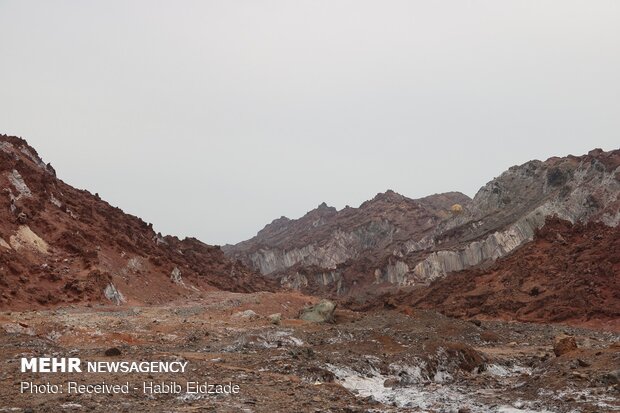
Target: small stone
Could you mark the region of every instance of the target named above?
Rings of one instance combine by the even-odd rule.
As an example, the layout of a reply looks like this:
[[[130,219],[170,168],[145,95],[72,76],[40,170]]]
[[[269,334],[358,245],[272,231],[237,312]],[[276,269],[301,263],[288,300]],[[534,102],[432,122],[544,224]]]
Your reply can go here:
[[[480,335],[480,339],[486,342],[496,342],[500,341],[500,339],[499,335],[491,331],[483,331]]]
[[[240,318],[248,320],[252,320],[258,318],[259,316],[257,313],[252,310],[246,310],[244,311],[238,312],[233,315],[234,318]]]
[[[554,349],[554,354],[558,357],[562,355],[578,349],[576,341],[574,337],[565,335],[562,335],[555,338],[554,346],[553,351]]]
[[[268,318],[271,324],[278,325],[280,325],[281,321],[282,318],[281,313],[275,313],[270,315],[269,314]]]
[[[616,370],[605,374],[601,377],[601,380],[604,384],[609,385],[615,385],[620,384],[620,370]]]
[[[122,354],[121,350],[116,347],[112,347],[112,348],[107,349],[104,353],[105,356],[110,357],[119,356]]]
[[[400,383],[398,379],[394,378],[391,378],[384,381],[383,386],[386,388],[393,388],[397,387],[399,383]]]

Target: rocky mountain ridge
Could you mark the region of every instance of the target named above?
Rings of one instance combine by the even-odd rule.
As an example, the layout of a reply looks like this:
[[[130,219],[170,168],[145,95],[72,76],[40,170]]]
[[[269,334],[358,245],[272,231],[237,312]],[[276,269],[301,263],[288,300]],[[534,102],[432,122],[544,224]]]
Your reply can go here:
[[[357,208],[348,208],[338,211],[323,204],[296,221],[282,217],[266,227],[250,240],[224,248],[224,252],[269,277],[277,278],[283,286],[310,292],[328,292],[338,296],[386,288],[426,285],[453,272],[490,264],[532,240],[537,229],[541,228],[548,217],[557,217],[573,223],[599,222],[610,227],[617,227],[620,220],[620,150],[606,152],[596,149],[583,156],[554,157],[544,161],[532,161],[511,168],[482,187],[472,200],[459,193],[436,195],[418,200],[412,200],[391,191],[381,194]],[[455,211],[449,208],[454,204],[461,205]]]
[[[283,286],[305,287],[313,283],[306,278],[307,271],[318,271],[310,276],[321,285],[335,284],[338,291],[349,287],[342,284],[342,268],[349,268],[371,257],[377,261],[391,255],[394,249],[411,239],[421,239],[429,235],[438,224],[453,215],[450,209],[454,204],[467,205],[471,200],[465,195],[457,192],[438,194],[415,200],[388,190],[361,204],[359,208],[346,207],[339,211],[323,203],[296,221],[282,217],[269,224],[253,238],[233,246],[223,246],[224,252],[232,258],[236,259],[270,277],[279,277]]]
[[[620,150],[606,152],[596,149],[583,156],[553,157],[544,162],[532,161],[513,167],[481,188],[465,211],[437,228],[433,241],[433,252],[412,269],[415,276],[430,280],[502,257],[532,239],[536,229],[542,227],[547,217],[555,216],[573,223],[601,222],[615,228],[620,222]]]

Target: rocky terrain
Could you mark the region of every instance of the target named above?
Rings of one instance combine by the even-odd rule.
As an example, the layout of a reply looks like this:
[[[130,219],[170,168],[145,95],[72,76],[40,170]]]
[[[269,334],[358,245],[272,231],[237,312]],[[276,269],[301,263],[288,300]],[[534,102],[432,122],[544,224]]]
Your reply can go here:
[[[620,221],[620,150],[607,152],[597,149],[585,155],[528,162],[511,168],[482,187],[472,200],[459,193],[436,195],[418,200],[412,200],[389,191],[355,208],[344,208],[341,212],[323,205],[297,220],[281,218],[268,225],[250,240],[223,248],[226,254],[242,261],[267,277],[278,279],[282,286],[312,293],[328,293],[334,296],[357,296],[370,292],[427,284],[454,272],[489,265],[531,241],[537,229],[541,228],[548,217],[557,217],[574,224],[594,222],[616,229]]]
[[[0,308],[29,308],[74,303],[94,303],[107,302],[137,304],[151,304],[168,302],[179,297],[191,297],[210,290],[253,291],[269,289],[269,282],[246,268],[226,258],[219,247],[206,245],[195,239],[180,239],[155,233],[151,225],[114,207],[87,191],[75,189],[58,179],[52,166],[43,162],[35,150],[20,138],[0,135],[0,279]]]
[[[100,306],[21,312],[0,312],[0,411],[21,412],[182,412],[205,411],[230,412],[457,412],[487,413],[608,412],[620,410],[620,336],[614,333],[571,327],[495,321],[470,322],[448,318],[432,311],[403,308],[362,312],[335,310],[333,323],[316,323],[297,319],[304,306],[317,300],[297,293],[253,293],[207,292],[201,301],[179,301],[163,306],[133,307]],[[19,358],[36,356],[77,357],[90,361],[167,360],[188,362],[188,370],[185,374],[109,373],[19,373]],[[17,391],[23,380],[39,383],[61,384],[73,379],[83,383],[128,383],[140,389],[127,394],[22,394]],[[241,386],[238,395],[204,395],[182,390],[177,393],[145,394],[141,389],[144,382],[205,381],[212,383],[233,383]]]

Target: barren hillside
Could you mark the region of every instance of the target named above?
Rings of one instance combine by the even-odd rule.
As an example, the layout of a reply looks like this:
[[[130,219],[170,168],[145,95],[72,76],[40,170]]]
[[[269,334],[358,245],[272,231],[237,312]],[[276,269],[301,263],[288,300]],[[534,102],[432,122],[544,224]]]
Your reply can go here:
[[[207,245],[195,239],[184,239],[158,234],[153,230],[152,225],[126,213],[87,191],[76,189],[58,179],[52,166],[43,162],[35,150],[20,138],[0,134],[0,266],[0,308],[25,308],[76,302],[125,302],[149,304],[161,303],[185,296],[189,297],[210,290],[252,291],[269,288],[269,283],[246,268],[226,258],[219,247]]]

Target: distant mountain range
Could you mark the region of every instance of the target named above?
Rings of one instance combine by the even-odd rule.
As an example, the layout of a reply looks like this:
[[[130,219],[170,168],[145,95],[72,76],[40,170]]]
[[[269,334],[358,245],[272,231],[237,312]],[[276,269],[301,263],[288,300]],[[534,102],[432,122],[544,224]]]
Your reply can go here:
[[[414,200],[390,191],[380,194],[356,208],[345,208],[339,211],[324,204],[295,220],[282,217],[273,221],[250,240],[223,247],[225,253],[285,287],[315,294],[330,294],[335,297],[355,297],[360,304],[370,294],[427,286],[434,281],[463,270],[488,268],[498,259],[508,255],[534,240],[535,234],[551,216],[575,224],[596,223],[617,230],[620,219],[620,150],[607,151],[596,149],[582,156],[553,157],[545,161],[534,160],[511,168],[482,187],[472,200],[457,191]],[[442,288],[449,289],[451,285],[449,276]],[[616,269],[612,276],[617,280],[620,276]]]

